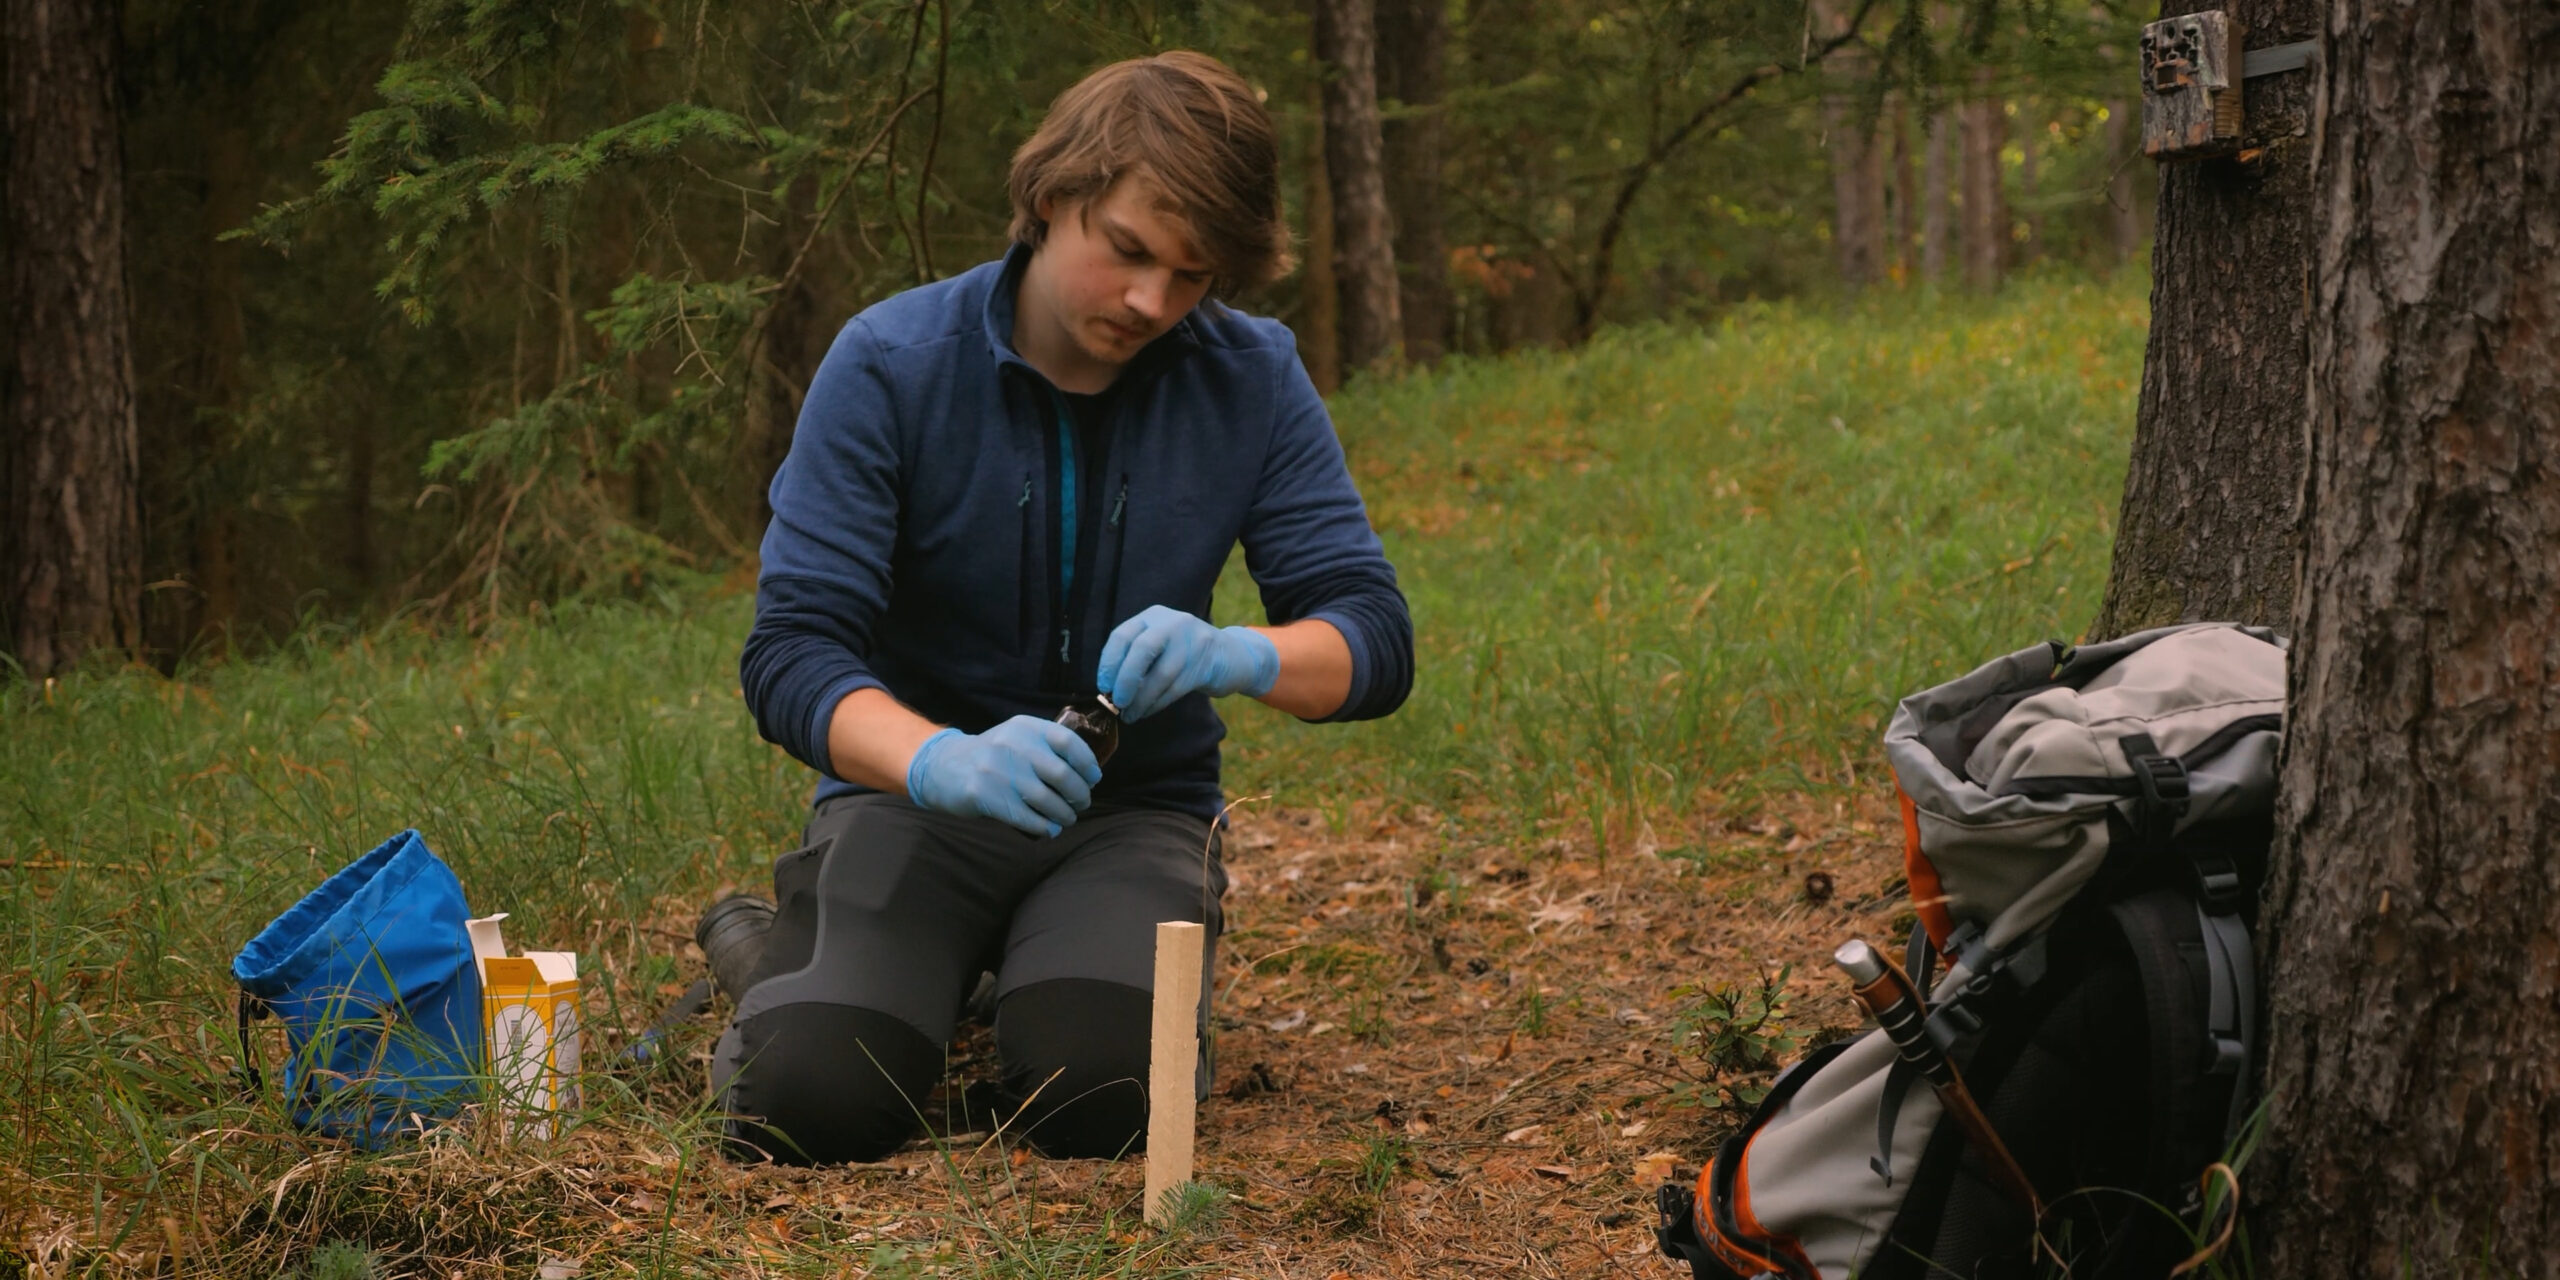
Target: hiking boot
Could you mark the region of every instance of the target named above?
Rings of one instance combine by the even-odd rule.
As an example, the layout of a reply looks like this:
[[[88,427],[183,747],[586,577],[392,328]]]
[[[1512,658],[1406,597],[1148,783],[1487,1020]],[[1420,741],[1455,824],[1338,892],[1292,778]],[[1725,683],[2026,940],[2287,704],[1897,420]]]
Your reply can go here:
[[[716,988],[734,1004],[743,996],[763,955],[775,915],[774,905],[752,895],[738,894],[723,899],[711,906],[698,921],[693,937],[707,959]]]

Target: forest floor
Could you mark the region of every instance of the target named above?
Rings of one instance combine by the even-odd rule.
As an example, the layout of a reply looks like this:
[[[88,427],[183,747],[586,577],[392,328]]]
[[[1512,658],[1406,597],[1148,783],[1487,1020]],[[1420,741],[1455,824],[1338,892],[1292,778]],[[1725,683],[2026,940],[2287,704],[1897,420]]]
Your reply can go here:
[[[495,1153],[458,1144],[412,1161],[374,1160],[340,1170],[336,1195],[294,1205],[290,1174],[275,1185],[277,1239],[404,1238],[405,1247],[375,1250],[370,1274],[484,1274],[493,1255],[547,1275],[1200,1276],[1314,1280],[1419,1276],[1672,1276],[1652,1237],[1657,1187],[1689,1180],[1781,1062],[1857,1023],[1827,953],[1848,936],[1896,940],[1912,918],[1902,889],[1899,824],[1888,795],[1771,798],[1688,846],[1599,856],[1562,838],[1531,848],[1448,847],[1441,831],[1386,817],[1339,835],[1315,812],[1239,807],[1227,846],[1229,931],[1217,960],[1214,1091],[1200,1113],[1193,1192],[1171,1232],[1140,1224],[1145,1159],[1055,1160],[969,1123],[962,1095],[995,1079],[991,1035],[966,1029],[927,1115],[954,1119],[881,1164],[812,1169],[729,1163],[702,1141],[611,1118],[552,1143]],[[691,1051],[661,1085],[697,1087],[718,1009],[692,1027]],[[470,1207],[386,1233],[381,1215],[427,1201]],[[660,991],[671,997],[701,969],[696,955]],[[689,907],[673,903],[659,930],[690,929]]]
[[[1687,1179],[1739,1116],[1735,1103],[1809,1039],[1853,1025],[1854,1011],[1826,956],[1853,934],[1882,942],[1910,918],[1900,882],[1899,821],[1884,799],[1764,805],[1751,826],[1713,832],[1709,849],[1598,858],[1570,847],[1469,850],[1464,876],[1433,882],[1432,831],[1386,821],[1341,839],[1311,813],[1241,813],[1229,845],[1231,931],[1218,964],[1216,1082],[1201,1115],[1194,1177],[1215,1190],[1196,1227],[1161,1247],[1162,1271],[1313,1280],[1333,1277],[1670,1275],[1653,1242],[1657,1186]],[[920,1144],[878,1168],[813,1171],[729,1168],[706,1172],[698,1194],[736,1206],[729,1214],[679,1215],[709,1227],[702,1245],[787,1272],[801,1244],[865,1242],[924,1263],[1031,1248],[1027,1230],[1103,1232],[1145,1250],[1139,1211],[1145,1161],[1050,1161],[1002,1141],[966,1134]],[[958,1046],[954,1077],[992,1079],[985,1035]]]

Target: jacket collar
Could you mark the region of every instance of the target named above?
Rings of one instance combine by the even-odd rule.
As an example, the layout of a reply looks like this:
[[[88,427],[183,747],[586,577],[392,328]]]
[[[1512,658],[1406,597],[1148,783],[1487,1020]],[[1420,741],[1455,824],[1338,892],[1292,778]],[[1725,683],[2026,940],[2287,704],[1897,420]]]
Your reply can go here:
[[[1033,252],[1032,246],[1016,242],[1009,247],[994,282],[982,304],[982,321],[989,350],[999,368],[1014,367],[1046,384],[1047,379],[1017,353],[1012,341],[1018,288]],[[1171,329],[1141,349],[1124,368],[1114,387],[1125,387],[1134,381],[1151,378],[1179,359],[1202,346],[1197,324],[1197,307]],[[1219,306],[1215,299],[1204,299],[1199,307]]]

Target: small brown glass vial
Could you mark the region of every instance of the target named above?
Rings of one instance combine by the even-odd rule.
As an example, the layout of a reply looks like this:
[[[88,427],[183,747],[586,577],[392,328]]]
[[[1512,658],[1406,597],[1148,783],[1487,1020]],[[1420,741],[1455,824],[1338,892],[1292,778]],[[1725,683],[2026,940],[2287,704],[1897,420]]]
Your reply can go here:
[[[1107,765],[1118,745],[1121,729],[1120,715],[1107,697],[1098,694],[1072,702],[1062,710],[1056,721],[1077,734],[1093,753],[1098,765]]]

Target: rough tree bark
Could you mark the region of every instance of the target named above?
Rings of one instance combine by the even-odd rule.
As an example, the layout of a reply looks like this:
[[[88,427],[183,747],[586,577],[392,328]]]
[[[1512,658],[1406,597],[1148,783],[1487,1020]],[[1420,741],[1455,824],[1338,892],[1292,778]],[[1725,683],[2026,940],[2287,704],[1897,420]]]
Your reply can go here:
[[[2312,75],[2296,71],[2246,82],[2243,149],[2237,158],[2180,162],[2160,166],[2149,337],[2135,434],[2105,599],[2090,634],[2103,638],[2179,621],[2234,620],[2284,627],[2290,614],[2298,538],[2291,518],[2299,482],[2304,403],[2305,305],[2309,259]],[[2227,0],[2253,48],[2310,38],[2318,28],[2321,0]],[[2163,9],[2173,15],[2212,5],[2173,0]]]
[[[1342,365],[1346,371],[1372,367],[1395,359],[1401,350],[1402,328],[1393,244],[1393,228],[1382,171],[1382,145],[1375,66],[1375,26],[1372,0],[1316,0],[1314,29],[1316,53],[1324,72],[1322,86],[1324,148],[1332,203]]]
[[[1452,315],[1449,257],[1444,238],[1440,185],[1443,126],[1442,102],[1446,23],[1442,0],[1376,0],[1377,68],[1380,97],[1394,100],[1400,111],[1381,125],[1386,186],[1392,220],[1405,353],[1416,364],[1434,364],[1446,350]]]
[[[2308,353],[2310,409],[2290,723],[2280,787],[2281,842],[2273,893],[2269,1132],[2254,1202],[2267,1207],[2272,1276],[2560,1276],[2560,875],[2560,414],[2560,75],[2560,10],[2547,0],[2341,0],[2327,7],[2325,113],[2312,184],[2319,208]]]
[[[124,274],[124,200],[116,73],[118,10],[109,0],[8,0],[0,10],[0,41],[5,41],[5,121],[10,141],[5,179],[5,310],[12,353],[5,419],[11,458],[7,512],[12,553],[7,582],[11,651],[31,676],[58,672],[95,646],[130,646],[138,640],[141,579],[137,432]]]

